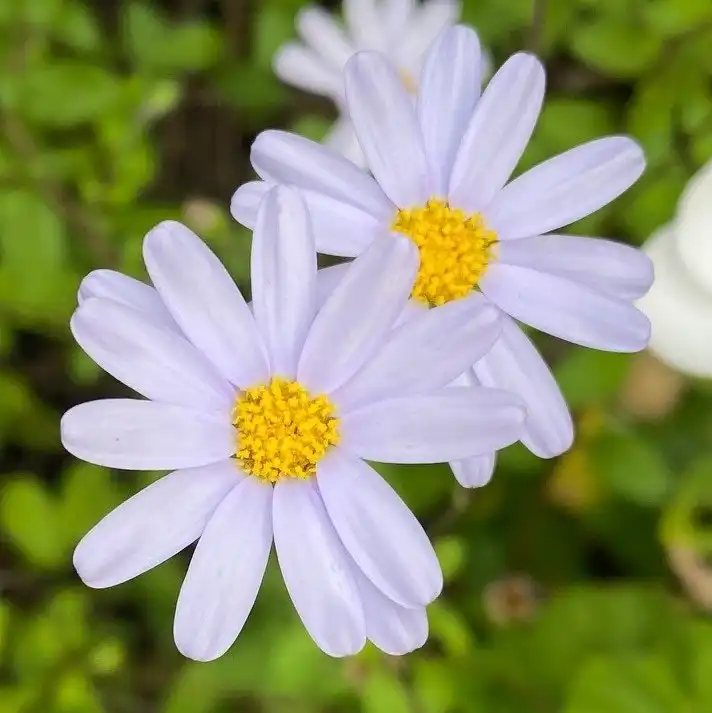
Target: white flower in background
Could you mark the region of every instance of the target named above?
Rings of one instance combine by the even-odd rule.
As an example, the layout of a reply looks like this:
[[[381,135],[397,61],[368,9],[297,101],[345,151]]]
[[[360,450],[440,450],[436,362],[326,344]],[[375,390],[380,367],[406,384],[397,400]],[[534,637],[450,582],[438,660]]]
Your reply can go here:
[[[689,182],[678,206],[677,214],[673,222],[659,229],[647,242],[644,249],[653,261],[656,277],[653,287],[638,303],[639,308],[649,317],[652,327],[650,349],[663,361],[676,370],[692,376],[706,378],[712,377],[712,161]]]
[[[428,635],[425,606],[438,596],[443,582],[439,564],[425,532],[399,497],[363,459],[409,463],[448,461],[503,447],[519,438],[525,410],[515,396],[489,388],[443,388],[496,340],[500,321],[495,309],[483,304],[456,303],[392,329],[407,302],[418,267],[417,251],[406,238],[377,240],[354,262],[317,312],[316,255],[306,207],[297,193],[283,187],[267,194],[260,209],[252,249],[252,311],[215,255],[187,228],[171,221],[157,226],[144,240],[144,260],[155,289],[113,272],[92,273],[82,286],[71,326],[78,343],[102,368],[146,398],[101,400],[78,405],[62,417],[62,444],[77,457],[109,468],[173,471],[115,509],[83,538],[74,555],[75,568],[87,585],[104,588],[132,579],[199,540],[177,602],[174,633],[178,650],[196,660],[211,660],[223,654],[236,639],[255,601],[273,542],[288,592],[303,623],[318,646],[334,657],[356,653],[368,638],[386,652],[399,655],[422,645]]]
[[[627,189],[642,174],[645,159],[638,145],[628,137],[610,137],[586,143],[541,164],[508,183],[534,129],[544,97],[545,71],[536,56],[515,54],[497,72],[480,98],[480,47],[475,33],[459,25],[441,34],[426,58],[415,105],[385,57],[373,52],[361,52],[348,63],[345,74],[348,109],[373,177],[326,147],[286,132],[266,131],[256,138],[251,155],[253,166],[262,180],[243,185],[232,198],[232,216],[247,226],[254,225],[258,200],[276,182],[298,186],[309,203],[318,251],[346,257],[360,254],[377,236],[404,234],[419,246],[421,262],[412,297],[422,308],[484,297],[503,314],[503,333],[492,350],[474,365],[472,375],[485,385],[503,388],[523,397],[529,411],[523,443],[538,456],[553,457],[569,448],[574,434],[568,408],[545,362],[514,319],[573,343],[609,351],[630,352],[644,349],[649,337],[649,320],[631,304],[649,289],[653,276],[650,260],[640,251],[612,241],[546,234],[600,209]]]
[[[303,42],[288,42],[275,55],[273,66],[276,73],[283,81],[309,92],[327,96],[336,103],[341,115],[326,140],[330,146],[357,163],[362,164],[364,159],[345,109],[343,71],[347,61],[359,50],[377,50],[387,55],[397,69],[402,82],[411,92],[415,91],[424,55],[433,41],[441,31],[457,22],[460,12],[460,3],[452,0],[343,0],[344,24],[323,9],[311,6],[302,10],[296,16],[296,28]]]

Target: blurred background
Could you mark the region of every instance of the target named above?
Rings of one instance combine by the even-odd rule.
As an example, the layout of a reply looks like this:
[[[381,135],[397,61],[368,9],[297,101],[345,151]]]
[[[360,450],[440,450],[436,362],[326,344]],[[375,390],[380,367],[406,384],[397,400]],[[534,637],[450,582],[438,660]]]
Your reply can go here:
[[[578,436],[572,451],[553,461],[539,460],[518,446],[503,452],[493,483],[478,491],[461,490],[445,467],[379,468],[422,520],[435,542],[446,577],[445,593],[429,610],[431,635],[424,650],[393,660],[370,648],[351,660],[331,660],[313,645],[296,617],[273,561],[253,613],[233,650],[216,662],[201,665],[183,660],[172,643],[172,615],[188,553],[125,585],[106,591],[88,591],[71,569],[71,552],[82,535],[111,508],[156,476],[112,472],[78,462],[63,452],[57,435],[60,414],[81,401],[124,393],[73,344],[68,327],[80,278],[93,268],[110,267],[144,278],[140,251],[143,234],[161,219],[181,219],[208,240],[246,290],[250,236],[229,217],[231,192],[251,175],[248,150],[256,133],[267,127],[284,127],[320,139],[335,116],[331,103],[283,86],[269,69],[275,48],[294,36],[294,16],[302,0],[96,0],[0,0],[0,709],[0,713],[165,713],[293,712],[436,713],[703,713],[712,707],[712,385],[674,372],[651,355],[610,355],[543,339],[537,342],[552,364],[577,420]],[[712,1],[699,0],[464,0],[463,19],[477,28],[497,67],[509,53],[528,47],[543,56],[549,72],[549,99],[522,168],[598,135],[627,132],[641,140],[650,162],[647,174],[629,193],[570,232],[615,237],[638,246],[671,217],[687,180],[712,156]]]

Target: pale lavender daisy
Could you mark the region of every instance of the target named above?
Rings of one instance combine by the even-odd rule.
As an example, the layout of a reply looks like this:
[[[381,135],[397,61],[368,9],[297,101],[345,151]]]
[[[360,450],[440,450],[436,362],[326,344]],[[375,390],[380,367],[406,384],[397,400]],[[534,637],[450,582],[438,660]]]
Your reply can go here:
[[[480,53],[476,33],[460,25],[442,33],[426,57],[415,105],[404,90],[393,67],[379,53],[363,52],[351,59],[345,71],[348,108],[372,175],[323,146],[284,132],[268,131],[257,137],[252,149],[252,164],[262,180],[249,183],[237,190],[232,201],[232,216],[247,226],[254,225],[257,201],[273,183],[300,186],[311,209],[317,248],[321,252],[348,257],[358,255],[378,236],[403,234],[419,247],[421,262],[412,297],[423,308],[483,297],[502,312],[502,335],[493,348],[467,372],[469,378],[519,394],[527,404],[528,418],[522,442],[537,455],[550,458],[570,448],[574,431],[568,408],[546,363],[515,320],[573,343],[609,351],[634,352],[646,347],[650,331],[648,319],[632,303],[649,289],[653,276],[650,260],[639,250],[609,240],[547,234],[592,213],[616,198],[638,179],[644,168],[643,152],[630,137],[617,136],[591,141],[547,161],[509,181],[534,129],[544,97],[545,73],[539,60],[530,54],[515,54],[501,67],[480,97]]]
[[[324,652],[338,657],[359,652],[367,638],[387,653],[401,654],[421,646],[427,637],[426,605],[439,595],[443,580],[435,553],[421,525],[397,495],[365,460],[410,463],[440,462],[491,451],[519,438],[525,411],[517,397],[492,388],[444,388],[499,336],[500,318],[486,303],[454,303],[392,329],[407,302],[418,268],[418,252],[407,238],[377,240],[352,264],[318,310],[316,255],[306,207],[296,191],[281,187],[268,193],[260,208],[252,249],[252,310],[211,250],[185,226],[171,222],[162,223],[144,239],[144,258],[153,287],[109,271],[93,273],[80,288],[80,304],[71,321],[73,336],[95,362],[146,399],[113,399],[88,402],[66,412],[61,423],[62,443],[75,456],[105,467],[136,470],[174,470],[115,509],[83,538],[74,554],[75,569],[90,587],[114,586],[147,571],[198,540],[177,604],[174,633],[177,649],[190,658],[209,661],[223,654],[235,641],[255,601],[273,542],[287,590],[309,634]]]
[[[443,29],[457,22],[460,12],[460,3],[455,0],[343,0],[344,23],[322,8],[312,6],[302,9],[296,16],[296,28],[301,40],[285,43],[275,55],[273,63],[275,73],[285,82],[304,90],[330,98],[339,109],[340,116],[326,139],[327,144],[355,162],[363,165],[364,159],[345,107],[343,70],[348,60],[359,50],[375,50],[385,53],[397,68],[400,80],[409,92],[415,92],[424,56],[432,42]]]

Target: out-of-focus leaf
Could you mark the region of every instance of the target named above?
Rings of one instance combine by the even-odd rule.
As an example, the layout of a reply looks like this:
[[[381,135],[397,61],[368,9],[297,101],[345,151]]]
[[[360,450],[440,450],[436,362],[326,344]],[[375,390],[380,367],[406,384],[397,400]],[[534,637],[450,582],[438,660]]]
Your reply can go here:
[[[414,695],[425,713],[443,713],[456,707],[460,699],[460,692],[457,686],[457,671],[455,667],[445,662],[421,658],[413,660],[413,681]],[[477,710],[477,702],[470,700],[468,694],[468,710]]]
[[[444,578],[446,582],[450,581],[455,578],[461,571],[466,558],[466,550],[463,541],[459,537],[451,536],[438,538],[435,542],[435,550],[442,569]]]
[[[561,361],[556,366],[554,372],[560,388],[570,408],[574,409],[589,406],[605,404],[613,398],[623,383],[630,365],[630,359],[628,355],[581,349],[574,349]]]
[[[707,0],[651,0],[643,6],[645,19],[652,31],[659,36],[673,36],[709,24],[712,20],[712,7]]]
[[[78,0],[64,0],[57,16],[52,23],[51,30],[60,41],[78,51],[94,52],[101,47],[102,35],[98,25],[97,20],[89,6]]]
[[[361,688],[361,694],[362,712],[367,713],[410,713],[411,710],[406,692],[401,681],[392,673],[383,667],[370,672]]]
[[[430,636],[442,645],[451,657],[455,658],[466,655],[472,648],[474,641],[467,622],[457,610],[447,604],[446,600],[438,599],[429,606],[427,610],[429,623]]]

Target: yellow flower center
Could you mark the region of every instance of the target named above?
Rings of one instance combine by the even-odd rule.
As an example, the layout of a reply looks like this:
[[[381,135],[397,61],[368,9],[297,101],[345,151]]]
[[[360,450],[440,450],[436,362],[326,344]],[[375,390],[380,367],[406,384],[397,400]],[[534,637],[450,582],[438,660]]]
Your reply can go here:
[[[312,397],[300,383],[275,376],[269,384],[252,387],[241,393],[237,399],[232,414],[233,424],[237,431],[238,450],[236,456],[241,467],[247,473],[273,483],[284,477],[307,479],[315,474],[317,464],[331,446],[339,443],[338,419],[334,416],[335,408],[326,395]]]
[[[497,241],[497,233],[487,228],[481,214],[466,215],[461,209],[452,209],[446,201],[432,198],[423,206],[398,211],[391,227],[393,231],[400,232],[411,238],[418,247],[420,255],[420,267],[412,293],[412,298],[433,307],[464,297],[476,288],[492,257],[493,246]]]

